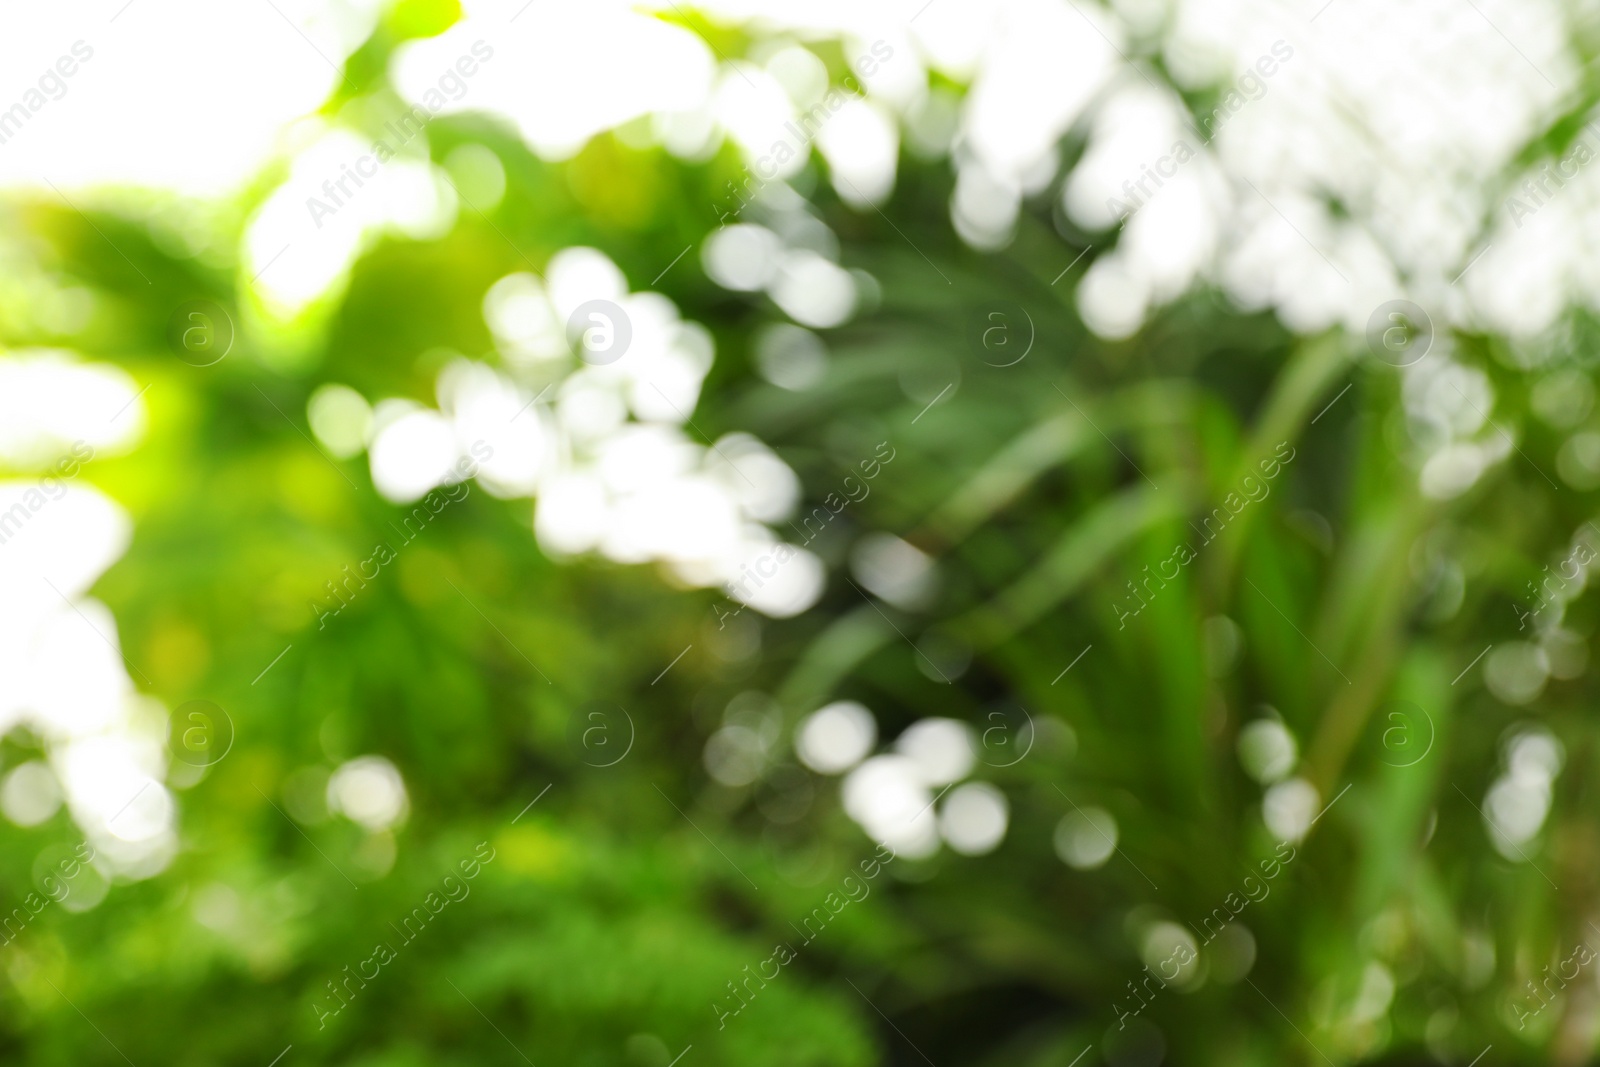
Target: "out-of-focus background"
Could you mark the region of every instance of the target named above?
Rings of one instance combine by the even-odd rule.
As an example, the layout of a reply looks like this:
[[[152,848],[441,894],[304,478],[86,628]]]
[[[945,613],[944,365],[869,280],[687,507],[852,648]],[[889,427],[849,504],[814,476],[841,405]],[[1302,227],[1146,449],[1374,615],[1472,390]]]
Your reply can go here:
[[[1181,0],[684,0],[90,0],[6,7],[0,57],[0,1061],[22,1065],[981,1065],[1584,1064],[1600,1043],[1600,885],[1588,565],[1599,557],[1600,415],[1594,408],[1600,190],[1596,11],[1582,3]]]

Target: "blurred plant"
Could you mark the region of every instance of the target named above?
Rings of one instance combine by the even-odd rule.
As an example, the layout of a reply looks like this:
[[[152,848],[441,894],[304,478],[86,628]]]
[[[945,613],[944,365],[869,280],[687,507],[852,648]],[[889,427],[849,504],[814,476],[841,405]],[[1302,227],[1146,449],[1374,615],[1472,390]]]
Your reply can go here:
[[[2,903],[25,900],[88,833],[98,863],[6,949],[4,1055],[17,1062],[266,1062],[286,1043],[298,1063],[551,1062],[862,1064],[881,1059],[1064,1066],[1097,1044],[1107,1061],[1252,1064],[1472,1058],[1586,1060],[1600,998],[1576,980],[1530,1014],[1524,991],[1587,935],[1596,871],[1588,796],[1588,562],[1571,563],[1600,481],[1589,315],[1430,318],[1413,302],[1307,282],[1305,247],[1211,273],[1194,247],[1160,261],[1168,187],[1116,233],[1089,233],[1078,186],[1117,171],[1116,115],[1216,111],[1196,95],[1115,83],[1115,45],[1076,26],[1071,84],[1028,117],[1033,154],[954,122],[958,88],[897,43],[879,75],[918,75],[920,94],[828,92],[861,62],[859,43],[691,26],[733,56],[715,91],[836,101],[856,139],[826,135],[712,229],[755,134],[725,144],[671,108],[605,133],[500,125],[442,106],[387,170],[414,194],[316,220],[348,228],[273,281],[274,219],[304,213],[299,178],[325,179],[415,82],[461,52],[447,7],[406,1],[378,20],[316,128],[213,225],[205,258],[163,229],[182,201],[87,215],[42,201],[13,206],[0,293],[0,375],[58,375],[72,387],[4,388],[0,462],[26,480],[86,441],[96,450],[65,496],[0,547],[0,584],[14,608],[5,637]],[[481,840],[499,857],[465,902],[326,1024],[326,977],[359,960]],[[457,465],[480,440],[479,494],[463,493],[327,628],[304,609],[351,560],[370,560],[414,502],[472,476]],[[791,961],[773,956],[878,841],[896,851],[889,884],[826,913],[830,933]],[[169,723],[156,702],[228,709],[226,758],[182,758],[187,714]],[[169,340],[197,299],[227,318],[223,358]],[[784,966],[727,1026],[728,983],[754,959]],[[1532,631],[1509,610],[1546,563],[1564,568]],[[965,106],[987,116],[1042,89],[982,79]],[[1557,151],[1586,108],[1575,105],[1526,146],[1523,163]],[[849,163],[887,159],[888,184],[852,193]],[[683,25],[641,17],[663,48],[687,47]],[[73,585],[41,594],[39,562],[73,567]],[[1185,167],[1202,189],[1225,159]],[[95,364],[26,350],[66,344]]]

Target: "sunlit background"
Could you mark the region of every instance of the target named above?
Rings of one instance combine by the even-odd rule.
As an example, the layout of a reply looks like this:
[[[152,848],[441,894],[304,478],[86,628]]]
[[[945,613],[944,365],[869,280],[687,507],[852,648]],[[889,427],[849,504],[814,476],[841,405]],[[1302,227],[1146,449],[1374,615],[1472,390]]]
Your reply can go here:
[[[0,52],[0,793],[6,1060],[21,1063],[488,1063],[1071,1064],[1592,1062],[1600,1035],[1598,895],[1586,573],[1600,550],[1592,316],[1600,299],[1594,11],[1581,4],[991,0],[675,3],[425,0],[97,0],[8,10]],[[470,897],[426,904],[484,842]],[[397,924],[419,904],[449,928],[411,946]],[[369,976],[375,938],[399,951]]]

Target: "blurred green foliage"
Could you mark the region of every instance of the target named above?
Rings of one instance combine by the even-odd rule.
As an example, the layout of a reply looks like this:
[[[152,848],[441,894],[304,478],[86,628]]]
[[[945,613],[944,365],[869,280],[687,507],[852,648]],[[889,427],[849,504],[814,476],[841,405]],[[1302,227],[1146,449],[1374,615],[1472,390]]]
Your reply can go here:
[[[435,242],[384,241],[360,259],[346,292],[297,338],[244,330],[234,354],[213,368],[186,367],[163,347],[168,315],[184,299],[217,299],[249,327],[231,265],[202,265],[160,241],[162,202],[84,217],[40,200],[6,209],[55,281],[91,287],[98,310],[82,332],[55,337],[0,316],[5,345],[68,344],[149,384],[150,434],[138,451],[85,472],[137,520],[134,546],[95,591],[115,610],[127,655],[165,704],[215,700],[238,728],[234,751],[180,795],[182,851],[167,871],[78,914],[52,908],[5,950],[0,1059],[24,1065],[167,1064],[295,1064],[567,1064],[700,1065],[1068,1064],[1111,1031],[1142,966],[1127,930],[1156,914],[1197,926],[1274,847],[1234,748],[1239,729],[1269,704],[1302,742],[1307,776],[1334,806],[1246,918],[1259,953],[1249,980],[1162,995],[1147,1012],[1173,1064],[1460,1061],[1494,1042],[1494,1063],[1543,1060],[1586,1023],[1594,997],[1574,994],[1530,1042],[1507,1009],[1526,981],[1582,937],[1596,878],[1587,680],[1554,681],[1532,714],[1565,741],[1569,760],[1535,864],[1499,860],[1476,810],[1517,711],[1458,674],[1485,645],[1519,638],[1510,602],[1591,512],[1590,496],[1547,481],[1563,438],[1523,416],[1529,372],[1497,338],[1458,337],[1464,358],[1488,372],[1521,448],[1457,501],[1425,500],[1396,444],[1405,435],[1397,376],[1341,334],[1300,338],[1205,291],[1190,294],[1126,344],[1093,339],[1072,306],[1079,251],[1034,204],[1010,248],[988,256],[963,247],[947,224],[948,168],[907,158],[886,215],[844,209],[809,168],[802,181],[852,266],[881,283],[879,305],[831,334],[828,377],[802,394],[767,385],[749,365],[753,332],[779,315],[766,301],[718,290],[688,255],[658,286],[716,337],[719,356],[694,421],[707,436],[753,428],[798,471],[810,508],[882,440],[897,457],[816,544],[832,574],[823,602],[798,619],[761,622],[759,655],[719,659],[714,592],[677,592],[648,568],[552,563],[535,548],[528,507],[472,491],[322,630],[308,606],[327,579],[373,550],[402,512],[374,493],[362,462],[332,463],[306,437],[306,398],[320,382],[427,400],[446,353],[494,359],[479,308],[490,283],[577,243],[603,248],[638,287],[707,233],[739,163],[731,149],[696,167],[604,135],[563,165],[543,163],[501,128],[472,117],[441,119],[428,132],[436,160],[464,141],[489,145],[507,167],[505,201]],[[898,861],[736,1018],[717,1024],[728,983],[769,954],[872,845],[841,812],[835,784],[788,768],[739,791],[706,778],[701,751],[735,695],[774,693],[787,730],[827,699],[862,699],[889,734],[935,713],[986,727],[994,710],[1026,707],[1038,725],[1033,750],[1012,767],[979,766],[1011,801],[1006,843],[990,857]],[[282,809],[294,778],[366,752],[388,756],[405,774],[411,815],[388,843],[339,821],[293,821]],[[941,561],[943,595],[921,615],[878,607],[844,579],[849,544],[872,530],[895,531]],[[323,1030],[312,1005],[482,840],[498,859]],[[1281,441],[1296,456],[1255,503],[1124,626],[1114,605]],[[1076,803],[1113,812],[1122,853],[1096,871],[1072,871],[1054,855],[1053,828]],[[39,829],[0,828],[0,895],[20,899],[42,849],[78,840],[65,814]],[[446,6],[406,0],[350,66],[363,92],[379,80],[392,42],[447,26]],[[638,738],[615,767],[587,766],[572,731],[595,701],[627,708]],[[1425,709],[1437,734],[1426,757],[1406,767],[1385,758],[1383,706],[1401,697]],[[1036,334],[1027,359],[999,368],[980,341],[995,312]],[[917,645],[971,660],[950,685],[919,667]],[[215,222],[232,241],[273,177]],[[1394,998],[1370,1019],[1357,1011],[1380,971]],[[807,799],[792,822],[767,813],[797,788]],[[5,740],[7,767],[32,751],[20,733]],[[1568,626],[1587,634],[1592,607],[1578,601]]]

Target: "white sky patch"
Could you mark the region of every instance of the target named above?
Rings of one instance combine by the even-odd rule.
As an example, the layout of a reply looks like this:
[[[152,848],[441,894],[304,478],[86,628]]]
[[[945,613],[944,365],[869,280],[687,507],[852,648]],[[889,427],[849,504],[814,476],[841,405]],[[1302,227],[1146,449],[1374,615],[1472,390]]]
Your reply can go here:
[[[693,33],[637,11],[620,0],[587,0],[583,3],[534,3],[511,23],[504,3],[466,3],[464,21],[437,37],[409,43],[397,51],[390,74],[403,96],[416,99],[472,42],[483,39],[497,51],[467,98],[444,109],[484,109],[507,117],[537,153],[550,160],[574,155],[591,136],[636,117],[658,111],[692,111],[706,106],[716,64],[710,49]]]
[[[49,182],[67,191],[116,184],[172,190],[196,196],[225,195],[239,190],[277,153],[282,127],[319,107],[338,83],[337,65],[366,38],[375,22],[378,0],[274,0],[274,4],[218,4],[200,0],[88,0],[84,3],[9,5],[6,31],[0,40],[0,110],[27,103],[30,89],[41,96],[16,134],[0,145],[0,185],[50,191]],[[64,88],[49,79],[40,89],[40,79],[54,70]],[[58,68],[62,56],[75,61]]]

